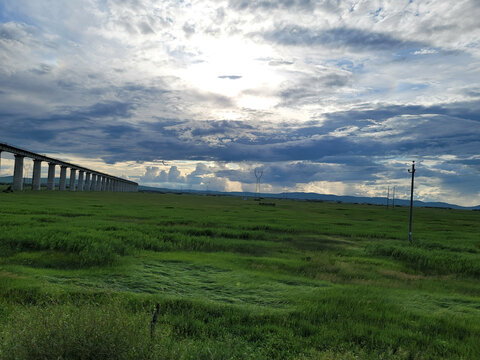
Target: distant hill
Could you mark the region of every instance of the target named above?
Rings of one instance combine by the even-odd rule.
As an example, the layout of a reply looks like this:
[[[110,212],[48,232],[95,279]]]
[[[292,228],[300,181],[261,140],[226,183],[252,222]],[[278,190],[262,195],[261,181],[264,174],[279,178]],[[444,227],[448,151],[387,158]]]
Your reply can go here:
[[[340,196],[314,193],[294,192],[289,192],[287,193],[276,193],[278,194],[264,193],[259,195],[264,198],[293,199],[307,201],[323,201],[365,204],[382,205],[386,205],[386,197],[370,197]],[[214,191],[184,190],[152,187],[139,185],[139,191],[149,192],[172,193],[191,193],[195,194],[225,196],[257,197],[257,193],[247,192],[224,192]],[[416,200],[413,206],[420,207],[425,207],[446,208],[470,210],[480,210],[480,205],[472,207],[467,207],[441,202],[424,202]],[[0,184],[12,184],[13,178],[11,175],[6,177],[0,177]],[[409,206],[409,200],[401,199],[395,199],[395,206]],[[47,179],[42,177],[41,184],[46,187]],[[31,178],[25,178],[25,184],[31,184]],[[59,178],[55,178],[56,186],[59,182]],[[67,177],[67,186],[70,180]]]
[[[294,192],[289,192],[287,193],[279,193],[275,194],[267,193],[261,193],[259,197],[267,198],[288,199],[292,199],[308,201],[321,201],[340,202],[365,204],[382,205],[386,204],[386,197],[370,197],[340,196],[314,193]],[[151,187],[140,185],[139,187],[139,191],[150,191],[168,193],[189,193],[224,196],[230,195],[248,197],[257,197],[257,193],[247,192],[223,192],[213,191],[183,190]],[[467,207],[441,202],[423,202],[418,200],[413,202],[415,207],[427,207],[446,208],[470,210],[480,210],[480,205],[472,207]],[[410,206],[410,200],[400,199],[395,199],[395,206]]]
[[[12,184],[13,182],[13,176],[9,176],[5,177],[0,177],[0,184]],[[30,178],[24,178],[24,184],[28,184],[31,185],[32,183],[32,179]],[[42,178],[41,181],[41,185],[42,185],[46,186],[47,182],[47,178]],[[60,184],[59,183],[59,178],[56,178],[55,181],[56,185]],[[69,180],[68,177],[67,180]]]

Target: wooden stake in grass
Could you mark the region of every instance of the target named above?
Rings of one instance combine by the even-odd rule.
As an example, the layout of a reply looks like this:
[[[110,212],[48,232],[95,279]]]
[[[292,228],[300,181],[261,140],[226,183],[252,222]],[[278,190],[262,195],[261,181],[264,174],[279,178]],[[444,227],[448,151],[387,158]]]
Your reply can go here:
[[[159,312],[159,308],[160,308],[159,304],[157,302],[155,309],[154,314],[153,312],[153,317],[150,326],[150,330],[151,336],[153,339],[153,335],[154,333],[156,324]]]

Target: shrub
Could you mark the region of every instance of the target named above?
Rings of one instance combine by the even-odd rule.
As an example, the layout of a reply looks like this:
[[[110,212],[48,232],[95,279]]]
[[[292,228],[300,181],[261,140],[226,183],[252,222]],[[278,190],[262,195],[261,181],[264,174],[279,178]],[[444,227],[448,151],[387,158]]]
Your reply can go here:
[[[72,305],[19,307],[10,317],[1,335],[0,341],[0,359],[4,360],[23,359],[147,359],[154,353],[148,330],[149,314],[134,315],[125,311],[115,302],[108,306],[83,305],[78,308]]]

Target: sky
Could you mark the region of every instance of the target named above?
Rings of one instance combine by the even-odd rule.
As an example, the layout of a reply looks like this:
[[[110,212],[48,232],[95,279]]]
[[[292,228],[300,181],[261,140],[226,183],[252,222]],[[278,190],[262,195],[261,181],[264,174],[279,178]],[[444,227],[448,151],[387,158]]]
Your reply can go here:
[[[0,1],[0,141],[149,185],[181,189],[233,191],[255,191],[255,169],[262,169],[261,191],[278,193],[298,191],[361,196],[386,196],[387,188],[395,186],[398,197],[409,197],[411,160],[417,163],[415,199],[427,201],[443,201],[466,206],[480,205],[480,2],[476,0],[436,1],[235,0],[223,1],[85,0],[4,0]],[[12,155],[2,153],[0,176],[12,175]]]

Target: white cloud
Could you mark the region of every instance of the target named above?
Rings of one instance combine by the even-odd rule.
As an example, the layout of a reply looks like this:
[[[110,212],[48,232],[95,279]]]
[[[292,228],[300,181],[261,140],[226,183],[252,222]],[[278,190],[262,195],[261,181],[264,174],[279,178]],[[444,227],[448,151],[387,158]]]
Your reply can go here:
[[[480,4],[474,0],[450,2],[426,1],[247,1],[241,0],[221,1],[87,0],[83,2],[51,0],[34,1],[19,0],[4,3],[0,31],[0,121],[7,127],[3,141],[14,140],[47,151],[77,151],[68,155],[86,163],[150,183],[205,187],[207,177],[213,189],[237,189],[253,184],[218,174],[235,168],[246,176],[250,168],[241,161],[280,161],[274,171],[283,172],[280,162],[309,160],[312,170],[327,157],[341,168],[345,153],[361,154],[355,161],[370,156],[377,164],[387,164],[392,157],[428,157],[438,165],[425,164],[431,171],[432,187],[420,189],[425,198],[461,198],[465,203],[478,198],[478,190],[462,183],[463,192],[456,188],[443,156],[455,156],[466,166],[474,151],[479,118],[470,109],[479,92],[471,85],[480,82]],[[288,186],[339,192],[371,193],[370,183],[358,172],[359,185],[351,186],[349,174],[337,179],[314,178],[306,184],[298,180]],[[362,110],[380,118],[365,125]],[[229,166],[209,163],[196,165],[199,160],[225,160]],[[265,187],[272,190],[284,187],[272,179]],[[154,159],[178,160],[166,168]],[[103,161],[117,162],[114,168]],[[344,119],[339,115],[343,112],[351,117]],[[428,141],[421,145],[423,135]]]
[[[438,52],[438,51],[434,49],[423,49],[423,48],[420,50],[418,50],[413,53],[416,55],[420,55],[437,54]]]

